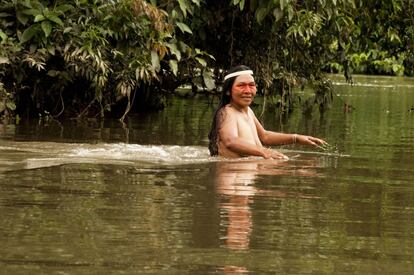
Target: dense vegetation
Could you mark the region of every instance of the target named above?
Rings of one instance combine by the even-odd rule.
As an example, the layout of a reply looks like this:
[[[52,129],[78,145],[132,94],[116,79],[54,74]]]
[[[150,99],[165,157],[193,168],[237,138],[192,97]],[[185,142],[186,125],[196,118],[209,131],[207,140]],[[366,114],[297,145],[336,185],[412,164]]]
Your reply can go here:
[[[77,0],[73,1],[3,0],[0,5],[0,111],[2,115],[66,117],[101,117],[111,114],[124,118],[132,108],[138,110],[162,108],[164,96],[184,84],[190,85],[195,93],[200,89],[214,92],[222,76],[222,70],[237,64],[246,64],[254,69],[262,91],[266,96],[268,106],[276,107],[283,112],[288,112],[299,103],[309,113],[316,104],[322,110],[328,106],[332,98],[332,86],[325,76],[325,72],[341,72],[352,83],[352,73],[403,75],[413,76],[414,72],[414,2],[407,0],[360,1],[356,0],[208,0],[117,0]],[[308,84],[315,92],[315,96],[305,101],[295,96],[294,89]]]

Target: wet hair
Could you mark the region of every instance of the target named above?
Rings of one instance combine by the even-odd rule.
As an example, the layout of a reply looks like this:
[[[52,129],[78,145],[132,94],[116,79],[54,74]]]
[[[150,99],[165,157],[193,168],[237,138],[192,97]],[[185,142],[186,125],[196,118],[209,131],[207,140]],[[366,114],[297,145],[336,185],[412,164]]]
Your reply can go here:
[[[211,156],[218,156],[218,151],[219,131],[221,127],[221,123],[223,120],[224,111],[223,113],[223,107],[230,103],[231,97],[231,90],[235,80],[238,77],[236,76],[224,80],[223,87],[220,101],[218,106],[214,113],[210,132],[208,136],[209,140],[209,144],[208,146]],[[230,68],[226,73],[226,75],[236,72],[248,70],[252,70],[250,68],[244,65],[241,65]]]

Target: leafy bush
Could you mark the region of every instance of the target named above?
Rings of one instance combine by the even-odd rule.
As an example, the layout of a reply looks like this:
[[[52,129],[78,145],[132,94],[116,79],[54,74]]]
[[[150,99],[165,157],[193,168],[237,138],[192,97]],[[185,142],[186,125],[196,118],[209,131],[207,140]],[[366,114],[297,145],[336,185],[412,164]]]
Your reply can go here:
[[[246,64],[253,68],[262,92],[271,104],[283,112],[289,112],[299,103],[295,90],[309,84],[316,93],[312,102],[324,110],[329,104],[332,87],[326,79],[326,71],[342,72],[350,82],[353,72],[398,75],[412,75],[414,60],[413,48],[414,34],[414,22],[410,11],[414,10],[414,2],[407,0],[379,1],[327,0],[249,0],[177,0],[77,0],[71,1],[3,0],[0,5],[0,79],[2,90],[0,101],[15,102],[15,113],[71,117],[96,116],[102,117],[109,112],[116,113],[123,120],[131,109],[147,109],[162,108],[164,96],[184,84],[191,85],[194,92],[201,88],[209,91],[216,90],[216,82],[222,79],[223,71],[233,65]],[[304,102],[302,108],[309,110],[309,104]],[[10,113],[14,107],[9,104],[7,108]]]

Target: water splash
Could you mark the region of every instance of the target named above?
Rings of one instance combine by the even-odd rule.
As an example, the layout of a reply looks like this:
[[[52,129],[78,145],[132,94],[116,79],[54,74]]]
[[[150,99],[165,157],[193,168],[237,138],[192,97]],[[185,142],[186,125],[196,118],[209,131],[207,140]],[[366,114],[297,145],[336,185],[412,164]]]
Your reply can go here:
[[[0,159],[0,171],[22,169],[31,169],[77,163],[129,165],[154,164],[172,165],[204,163],[222,161],[250,161],[261,158],[254,157],[232,160],[210,156],[207,148],[203,146],[154,145],[146,145],[117,143],[109,144],[111,143],[92,144],[41,142],[22,142],[2,141],[0,145],[1,158]],[[296,159],[304,155],[313,155],[317,156],[321,155],[335,157],[348,156],[339,153],[337,149],[325,146],[319,151],[280,150],[291,155],[297,154],[290,159]]]
[[[151,145],[121,144],[101,144],[96,146],[87,145],[83,145],[79,148],[75,149],[67,154],[71,157],[87,158],[106,159],[137,161],[159,162],[174,163],[201,162],[211,161],[207,148],[199,146],[195,146],[157,145],[159,146]]]
[[[21,169],[31,169],[73,163],[117,164],[123,164],[136,165],[142,163],[156,163],[173,164],[200,163],[214,161],[215,159],[210,156],[207,148],[202,146],[150,145],[125,144],[121,143],[107,144],[109,143],[97,144],[57,143],[49,142],[4,142],[2,141],[0,145],[1,158],[0,159],[0,170],[9,170],[11,167]]]

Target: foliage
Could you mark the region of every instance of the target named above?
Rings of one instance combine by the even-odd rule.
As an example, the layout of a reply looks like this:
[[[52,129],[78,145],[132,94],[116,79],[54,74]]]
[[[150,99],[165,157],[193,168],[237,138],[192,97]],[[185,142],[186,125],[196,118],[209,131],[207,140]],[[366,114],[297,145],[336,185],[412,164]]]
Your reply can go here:
[[[5,89],[19,91],[29,89],[33,92],[29,95],[17,95],[17,102],[30,101],[36,112],[41,114],[60,107],[52,115],[59,115],[66,111],[66,115],[77,116],[91,115],[91,109],[96,109],[96,115],[101,116],[122,98],[127,98],[128,104],[123,119],[131,107],[133,95],[143,94],[150,89],[159,92],[173,90],[185,79],[202,76],[208,80],[208,74],[203,73],[206,66],[206,58],[212,58],[202,51],[188,46],[177,36],[176,29],[192,33],[188,26],[180,20],[186,16],[189,8],[182,5],[180,10],[171,10],[174,16],[170,16],[163,10],[143,0],[107,1],[103,0],[51,1],[25,0],[9,0],[1,4],[1,20],[0,71]],[[64,105],[73,107],[64,111]],[[149,95],[145,95],[140,97],[144,101]],[[141,102],[140,106],[145,106],[146,102]],[[195,73],[198,67],[199,73]]]
[[[352,73],[369,73],[399,75],[413,75],[414,53],[414,20],[411,16],[414,6],[410,0],[379,1],[327,0],[228,0],[177,0],[77,0],[71,1],[5,0],[0,3],[0,78],[2,98],[15,103],[17,113],[33,115],[49,114],[54,117],[104,116],[109,112],[119,114],[122,121],[131,109],[162,108],[164,96],[184,84],[190,85],[195,93],[200,88],[210,91],[216,90],[216,82],[222,79],[223,70],[237,64],[246,64],[253,68],[262,91],[268,99],[268,104],[288,114],[299,101],[306,112],[311,104],[317,104],[321,112],[330,105],[332,86],[326,79],[325,72],[343,72],[348,80],[352,82]],[[310,84],[316,95],[308,101],[298,98],[296,90]],[[14,111],[10,104],[7,110]]]
[[[351,31],[353,27],[352,11],[356,8],[353,0],[323,1],[296,1],[292,0],[268,1],[258,0],[254,1],[232,0],[229,6],[219,1],[209,1],[209,7],[211,11],[204,20],[204,25],[197,24],[197,29],[203,31],[205,39],[199,39],[197,45],[210,51],[223,69],[236,64],[246,64],[252,67],[258,76],[259,83],[264,93],[277,108],[284,112],[290,112],[298,100],[295,99],[295,90],[313,81],[326,84],[324,67],[331,62],[340,59],[340,51],[338,47],[338,38]],[[328,90],[319,85],[313,85],[316,94]],[[217,20],[213,21],[208,18],[216,15]],[[320,104],[322,110],[329,104]],[[223,44],[228,50],[223,52]]]
[[[348,80],[352,82],[352,73],[388,74],[397,75],[413,75],[413,18],[411,14],[414,9],[412,1],[403,0],[383,1],[365,1],[343,0],[332,1],[320,0],[314,1],[280,0],[276,1],[254,0],[249,1],[239,0],[231,0],[229,6],[218,1],[209,1],[210,12],[204,17],[204,25],[197,24],[196,29],[205,33],[198,41],[201,48],[205,48],[215,56],[221,67],[227,68],[233,65],[243,63],[251,66],[257,74],[264,93],[277,108],[283,112],[290,112],[297,102],[302,102],[303,110],[308,110],[309,102],[316,103],[321,111],[329,107],[333,88],[330,82],[326,80],[325,72],[342,72]],[[296,100],[295,90],[309,84],[315,92],[315,97],[307,101]],[[229,51],[222,51],[224,44]],[[208,19],[215,15],[217,20]]]
[[[3,86],[4,86],[3,83],[0,83],[0,113],[1,113],[5,112],[5,116],[8,116],[10,112],[15,110],[16,106],[13,100],[13,98],[12,94],[6,91]]]
[[[342,48],[344,52],[343,58],[349,66],[342,66],[341,62],[333,62],[327,66],[334,72],[341,71],[347,73],[385,74],[390,75],[407,75],[412,76],[414,72],[413,69],[414,58],[413,54],[414,28],[414,19],[412,15],[414,10],[414,2],[409,0],[393,0],[391,1],[384,0],[380,1],[359,1],[357,8],[353,12],[353,30],[346,35],[347,40],[342,43]]]

